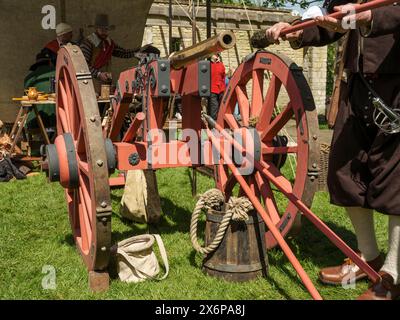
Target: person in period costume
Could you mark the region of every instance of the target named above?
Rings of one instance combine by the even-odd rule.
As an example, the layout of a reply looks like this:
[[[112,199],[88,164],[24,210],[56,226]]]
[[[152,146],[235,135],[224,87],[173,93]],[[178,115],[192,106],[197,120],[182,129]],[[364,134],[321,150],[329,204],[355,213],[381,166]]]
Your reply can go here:
[[[343,37],[348,37],[344,65],[347,77],[342,81],[341,85],[338,114],[335,125],[329,161],[328,186],[332,204],[345,207],[355,230],[360,253],[370,266],[380,273],[381,278],[359,297],[360,300],[390,300],[400,297],[400,195],[400,133],[389,134],[380,129],[373,120],[373,100],[377,94],[389,107],[400,108],[400,5],[396,3],[388,6],[348,16],[341,21],[323,15],[314,18],[317,22],[317,26],[290,34],[284,37],[294,49],[310,46],[324,46],[334,42]],[[343,284],[352,279],[358,280],[367,276],[348,258],[343,265],[322,269],[319,276],[321,281],[328,284]],[[389,248],[385,261],[381,255],[375,237],[373,210],[389,216]],[[324,4],[328,12],[337,11],[352,8],[348,1],[333,0]],[[279,42],[279,32],[290,24],[278,23],[266,32],[268,40],[272,42]],[[351,29],[345,28],[356,22]]]
[[[218,116],[220,106],[226,87],[226,73],[225,66],[221,60],[220,54],[211,56],[211,95],[209,99],[209,103],[208,112],[211,117],[216,121]]]
[[[61,23],[56,26],[56,38],[45,45],[45,46],[41,51],[36,57],[36,63],[31,66],[30,70],[34,71],[41,65],[45,64],[55,68],[56,67],[57,57],[58,52],[61,46],[67,44],[72,41],[73,35],[73,31],[72,27],[68,24],[64,23]]]
[[[102,84],[110,84],[112,80],[111,71],[111,63],[112,57],[116,57],[126,59],[135,58],[140,48],[132,50],[130,49],[125,49],[115,43],[109,36],[109,32],[115,29],[115,26],[109,24],[109,17],[105,14],[98,14],[95,19],[95,24],[90,26],[96,30],[83,40],[80,46],[87,62],[93,78],[96,92],[99,93]]]

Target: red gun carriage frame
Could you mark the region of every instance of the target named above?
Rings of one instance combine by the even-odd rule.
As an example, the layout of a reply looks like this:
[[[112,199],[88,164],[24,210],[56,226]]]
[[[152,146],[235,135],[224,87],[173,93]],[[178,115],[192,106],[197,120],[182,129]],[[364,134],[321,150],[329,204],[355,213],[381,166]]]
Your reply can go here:
[[[238,184],[239,196],[247,196],[267,226],[266,241],[269,248],[279,246],[288,258],[313,298],[322,299],[320,295],[285,240],[289,231],[299,225],[299,215],[306,217],[340,249],[346,256],[350,258],[375,282],[380,276],[350,248],[310,210],[318,173],[318,157],[319,153],[317,116],[311,91],[299,67],[288,59],[268,51],[260,51],[251,55],[239,66],[231,80],[223,99],[217,121],[202,113],[201,100],[210,94],[210,64],[205,61],[196,62],[198,56],[174,69],[171,60],[153,59],[138,67],[123,72],[119,78],[111,129],[103,130],[91,75],[83,55],[77,46],[68,45],[60,49],[57,65],[57,125],[58,135],[54,145],[48,145],[46,151],[50,181],[59,181],[65,190],[72,231],[78,248],[89,271],[107,274],[111,245],[111,217],[112,213],[110,187],[113,183],[109,176],[116,168],[120,170],[157,169],[172,167],[190,167],[202,165],[212,165],[213,149],[217,150],[220,156],[215,167],[216,186],[229,198]],[[165,122],[164,112],[168,105],[168,98],[174,93],[182,96],[183,113],[182,128],[196,132],[194,136],[168,142],[156,141],[147,133],[162,130]],[[272,157],[291,153],[297,156],[296,176],[293,184],[284,176]],[[285,124],[294,118],[296,124],[297,144],[293,146],[276,146],[273,141]],[[143,97],[143,112],[137,113],[123,138],[119,139],[124,117],[133,98],[137,93]],[[254,165],[254,171],[242,176],[238,166],[224,149],[227,144],[240,154],[249,158]],[[167,163],[153,163],[148,157],[149,148],[167,147]],[[272,185],[285,195],[289,202],[281,216],[273,194]],[[287,105],[279,114],[273,115],[281,88],[285,89],[290,99]],[[357,12],[391,4],[394,0],[377,0],[363,5],[356,5]],[[232,138],[232,131],[243,132],[243,137],[250,131],[254,144],[250,147]],[[314,25],[311,21],[283,30],[283,34]],[[190,150],[189,139],[196,139],[199,147],[195,157]],[[268,88],[264,94],[264,83],[265,71],[272,74]],[[202,129],[207,133],[209,148],[202,147]],[[237,104],[240,110],[241,121],[235,120],[234,111]],[[173,154],[180,152],[187,155],[183,160]],[[251,120],[257,119],[253,128],[249,129]],[[251,96],[247,92],[246,87],[251,83]],[[339,18],[344,17],[342,13],[331,15]],[[106,279],[94,277],[93,282]],[[225,49],[220,47],[214,47],[218,52]],[[215,136],[211,129],[218,132],[219,136]],[[169,162],[170,155],[175,161]]]

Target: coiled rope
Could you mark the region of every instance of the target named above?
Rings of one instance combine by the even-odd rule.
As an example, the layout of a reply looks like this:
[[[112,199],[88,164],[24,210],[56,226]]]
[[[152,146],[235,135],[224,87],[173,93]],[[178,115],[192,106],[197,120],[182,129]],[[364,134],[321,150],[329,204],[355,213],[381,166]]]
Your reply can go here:
[[[221,191],[217,189],[211,189],[202,195],[195,206],[191,221],[190,232],[191,241],[194,248],[197,252],[204,254],[209,254],[215,251],[223,240],[231,220],[236,221],[248,221],[249,219],[248,212],[254,209],[250,200],[245,197],[231,197],[228,202],[226,208],[226,212],[217,231],[214,239],[211,244],[206,247],[202,247],[198,242],[197,233],[198,219],[203,209],[205,210],[214,209],[218,207],[222,208],[225,199]]]

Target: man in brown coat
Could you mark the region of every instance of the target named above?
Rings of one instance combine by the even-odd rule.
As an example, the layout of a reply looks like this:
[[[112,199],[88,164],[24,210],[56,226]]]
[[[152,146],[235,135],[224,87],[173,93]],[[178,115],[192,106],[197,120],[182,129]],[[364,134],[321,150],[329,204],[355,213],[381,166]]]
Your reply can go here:
[[[341,21],[325,16],[315,18],[318,26],[287,35],[283,40],[289,40],[294,49],[310,46],[324,46],[336,41],[345,35],[349,37],[345,59],[346,81],[342,81],[340,104],[331,147],[330,162],[328,173],[328,185],[332,204],[345,207],[354,227],[361,256],[381,275],[381,279],[360,296],[360,300],[390,300],[400,298],[400,133],[387,134],[376,126],[373,119],[373,99],[375,93],[389,106],[400,109],[400,5],[395,4],[346,17]],[[321,281],[328,284],[346,284],[350,279],[359,280],[367,276],[352,262],[347,259],[343,265],[322,269],[319,276]],[[385,260],[380,254],[375,236],[373,210],[389,216],[389,250]],[[272,42],[279,42],[281,29],[290,26],[286,23],[278,23],[267,31],[267,38]],[[329,12],[350,8],[346,1],[333,0],[325,5]],[[346,28],[355,21],[353,29]]]

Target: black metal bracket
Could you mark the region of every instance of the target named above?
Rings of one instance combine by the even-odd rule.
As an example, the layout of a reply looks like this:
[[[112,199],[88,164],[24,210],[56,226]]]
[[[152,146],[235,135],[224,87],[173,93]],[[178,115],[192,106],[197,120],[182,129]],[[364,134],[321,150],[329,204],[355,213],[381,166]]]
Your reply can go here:
[[[157,81],[158,85],[158,97],[168,97],[171,95],[170,76],[170,61],[161,59],[157,61],[158,65],[158,77]]]
[[[198,64],[198,80],[199,96],[202,97],[210,97],[211,95],[211,66],[210,61],[203,60],[205,61],[200,61]]]

